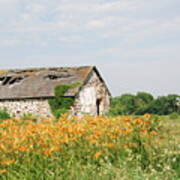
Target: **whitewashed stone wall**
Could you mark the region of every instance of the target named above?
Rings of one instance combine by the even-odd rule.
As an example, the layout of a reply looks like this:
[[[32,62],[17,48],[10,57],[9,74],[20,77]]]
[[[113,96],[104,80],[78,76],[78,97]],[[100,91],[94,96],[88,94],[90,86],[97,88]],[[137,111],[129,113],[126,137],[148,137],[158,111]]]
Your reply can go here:
[[[25,114],[32,114],[36,116],[47,117],[52,117],[52,116],[49,104],[48,105],[48,100],[40,99],[31,100],[33,99],[29,100],[10,100],[0,101],[0,109],[6,108],[11,115],[15,115],[17,117],[23,116]]]
[[[107,90],[104,85],[101,81],[95,71],[94,73],[93,71],[92,75],[89,80],[86,84],[82,89],[79,94],[76,100],[75,101],[74,107],[72,109],[73,114],[78,115],[86,114],[97,115],[97,104],[96,104],[98,99],[101,100],[99,110],[100,110],[100,114],[105,114],[109,109],[110,101],[110,97]]]

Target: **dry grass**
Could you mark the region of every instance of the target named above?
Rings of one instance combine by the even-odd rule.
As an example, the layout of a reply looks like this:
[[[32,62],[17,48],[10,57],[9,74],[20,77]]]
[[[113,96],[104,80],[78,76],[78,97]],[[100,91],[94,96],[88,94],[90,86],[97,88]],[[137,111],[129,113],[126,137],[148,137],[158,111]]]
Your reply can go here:
[[[161,117],[160,116],[161,121],[160,124],[160,128],[161,132],[157,138],[159,141],[159,145],[160,147],[165,149],[172,150],[172,146],[173,147],[177,150],[178,148],[180,153],[180,118],[176,119],[171,119],[167,116]]]

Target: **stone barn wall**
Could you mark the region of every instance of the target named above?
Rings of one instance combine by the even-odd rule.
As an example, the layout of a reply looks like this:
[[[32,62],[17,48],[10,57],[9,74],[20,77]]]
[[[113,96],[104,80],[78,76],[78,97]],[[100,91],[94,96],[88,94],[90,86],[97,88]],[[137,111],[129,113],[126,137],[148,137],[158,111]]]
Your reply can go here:
[[[52,115],[49,104],[48,105],[48,100],[44,99],[29,99],[25,100],[1,100],[0,103],[0,109],[6,108],[10,114],[11,115],[15,115],[17,117],[23,116],[25,114],[32,114],[36,116],[48,117],[52,117]]]
[[[98,115],[97,108],[97,103],[98,99],[100,101],[99,106],[99,113],[100,115],[104,114],[109,110],[110,100],[110,96],[104,84],[105,83],[102,83],[97,74],[94,70],[89,80],[86,84],[81,90],[78,96],[75,101],[74,106],[72,109],[73,114],[78,115],[87,114],[94,115]]]

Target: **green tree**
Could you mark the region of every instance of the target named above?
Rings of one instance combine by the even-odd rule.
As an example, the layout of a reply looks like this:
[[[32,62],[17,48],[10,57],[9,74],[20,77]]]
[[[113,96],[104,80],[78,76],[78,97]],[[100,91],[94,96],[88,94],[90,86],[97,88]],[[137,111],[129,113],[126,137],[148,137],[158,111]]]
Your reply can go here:
[[[155,99],[150,93],[143,92],[139,92],[135,95],[129,94],[124,94],[118,97],[112,98],[111,102],[110,115],[117,116],[115,115],[131,114],[142,115],[146,113],[156,114],[161,115],[167,115],[173,113],[179,113],[180,115],[180,96],[175,94],[165,96],[161,96]]]
[[[151,93],[143,92],[138,92],[136,96],[138,96],[136,97],[140,99],[144,102],[142,103],[146,105],[151,103],[154,99],[153,95],[149,94]]]
[[[138,102],[136,96],[131,94],[123,94],[122,96],[118,97],[112,98],[111,102],[110,115],[121,115],[130,114],[134,113],[138,106]]]
[[[144,92],[138,92],[136,96],[138,106],[135,112],[136,115],[141,115],[145,114],[147,109],[149,105],[153,102],[154,98],[150,93]]]
[[[178,100],[179,96],[177,95],[169,95],[167,96],[161,96],[156,99],[147,107],[146,112],[149,113],[161,115],[167,115],[173,113],[178,113]]]

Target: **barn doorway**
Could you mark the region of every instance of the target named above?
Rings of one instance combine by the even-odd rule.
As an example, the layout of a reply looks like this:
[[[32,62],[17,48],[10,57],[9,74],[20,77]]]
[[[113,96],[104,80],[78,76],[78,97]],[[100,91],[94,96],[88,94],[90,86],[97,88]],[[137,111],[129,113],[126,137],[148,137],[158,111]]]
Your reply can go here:
[[[96,102],[97,114],[98,116],[101,115],[101,107],[102,99],[97,99]]]

